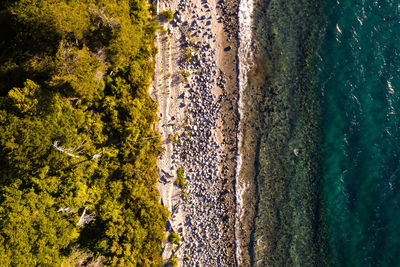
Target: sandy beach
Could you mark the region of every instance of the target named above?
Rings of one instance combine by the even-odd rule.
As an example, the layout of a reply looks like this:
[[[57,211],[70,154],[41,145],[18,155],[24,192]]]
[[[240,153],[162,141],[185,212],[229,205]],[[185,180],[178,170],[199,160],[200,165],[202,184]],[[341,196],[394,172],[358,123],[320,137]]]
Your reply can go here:
[[[162,138],[164,151],[158,161],[159,179],[159,189],[162,203],[169,208],[171,215],[166,228],[167,232],[178,231],[182,239],[181,244],[173,246],[167,239],[163,245],[163,259],[166,264],[175,253],[180,266],[231,266],[236,264],[235,255],[235,175],[237,151],[237,134],[238,118],[237,105],[239,92],[237,85],[237,36],[238,26],[237,19],[238,1],[171,0],[159,2],[159,12],[170,9],[174,14],[174,20],[161,23],[163,29],[158,32],[157,43],[159,51],[155,59],[156,67],[153,84],[150,90],[151,95],[159,104],[159,122],[157,126]],[[182,189],[176,185],[177,171],[181,167],[185,168],[186,188]]]

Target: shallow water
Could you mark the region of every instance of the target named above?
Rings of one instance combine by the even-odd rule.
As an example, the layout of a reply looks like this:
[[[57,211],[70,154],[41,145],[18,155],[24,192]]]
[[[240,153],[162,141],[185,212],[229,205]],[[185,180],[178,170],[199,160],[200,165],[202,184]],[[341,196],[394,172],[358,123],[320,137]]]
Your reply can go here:
[[[319,66],[323,115],[323,184],[326,203],[326,221],[328,225],[328,236],[333,266],[400,266],[400,196],[399,191],[400,171],[400,4],[398,0],[373,1],[361,0],[337,0],[325,2],[325,36]]]
[[[250,246],[252,261],[255,266],[323,266],[325,258],[323,248],[320,214],[320,184],[321,178],[320,149],[321,123],[316,67],[316,53],[319,47],[321,8],[318,1],[302,0],[265,0],[256,2],[253,15],[255,48],[255,69],[249,76],[250,85],[254,91],[260,90],[263,96],[259,110],[261,119],[256,160],[256,215],[254,219],[254,229]]]

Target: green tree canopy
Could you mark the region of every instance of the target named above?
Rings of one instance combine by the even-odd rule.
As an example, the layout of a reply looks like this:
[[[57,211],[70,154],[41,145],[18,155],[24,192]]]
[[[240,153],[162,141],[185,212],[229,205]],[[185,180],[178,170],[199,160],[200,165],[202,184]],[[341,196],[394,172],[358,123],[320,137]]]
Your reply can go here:
[[[107,266],[152,266],[161,264],[161,249],[168,212],[160,203],[156,184],[157,180],[156,159],[161,150],[159,138],[146,138],[159,135],[153,127],[157,120],[156,105],[147,93],[154,66],[152,58],[156,50],[154,43],[156,19],[149,11],[150,6],[146,0],[18,0],[1,2],[0,21],[6,26],[0,29],[4,41],[0,42],[0,248],[1,266],[53,266],[104,259]]]

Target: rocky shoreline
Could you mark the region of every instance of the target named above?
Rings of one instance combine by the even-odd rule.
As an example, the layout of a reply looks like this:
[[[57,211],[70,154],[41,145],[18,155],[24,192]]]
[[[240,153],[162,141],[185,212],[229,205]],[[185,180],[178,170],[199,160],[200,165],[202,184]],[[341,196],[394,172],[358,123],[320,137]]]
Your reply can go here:
[[[231,266],[236,264],[235,255],[235,176],[237,149],[237,133],[238,119],[237,104],[239,92],[237,88],[237,34],[238,28],[237,17],[238,1],[173,0],[159,2],[159,10],[171,9],[174,13],[174,18],[171,22],[164,24],[164,30],[160,31],[158,39],[159,54],[156,58],[156,69],[151,94],[159,104],[159,121],[158,128],[162,136],[165,150],[158,163],[160,181],[159,186],[162,201],[170,210],[171,216],[167,226],[167,232],[178,231],[183,241],[177,246],[166,241],[163,247],[163,259],[166,264],[174,254],[181,266]],[[181,190],[175,183],[178,168],[185,168],[186,188]]]

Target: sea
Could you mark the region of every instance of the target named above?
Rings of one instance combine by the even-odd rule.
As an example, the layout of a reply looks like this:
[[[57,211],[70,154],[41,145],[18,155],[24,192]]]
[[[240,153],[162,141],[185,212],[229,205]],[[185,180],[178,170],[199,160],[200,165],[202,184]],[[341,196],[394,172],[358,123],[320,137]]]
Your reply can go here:
[[[250,179],[237,176],[237,192],[238,210],[254,209],[255,216],[246,219],[252,220],[250,240],[237,240],[238,244],[248,242],[248,254],[252,266],[400,266],[400,40],[400,0],[241,0],[241,34],[239,38],[239,86],[242,94],[253,95],[262,100],[248,104],[245,98],[237,104],[242,115],[250,111],[257,114],[255,142],[255,177],[251,179],[254,187],[254,207],[247,206],[241,195]],[[240,265],[244,246],[238,246],[237,261]],[[244,124],[239,140],[247,138]]]
[[[324,14],[322,48],[319,55],[318,71],[322,113],[323,137],[322,161],[323,169],[322,176],[323,198],[325,205],[325,221],[327,225],[327,234],[332,266],[400,266],[400,38],[400,0],[332,0],[324,2],[323,13]]]

